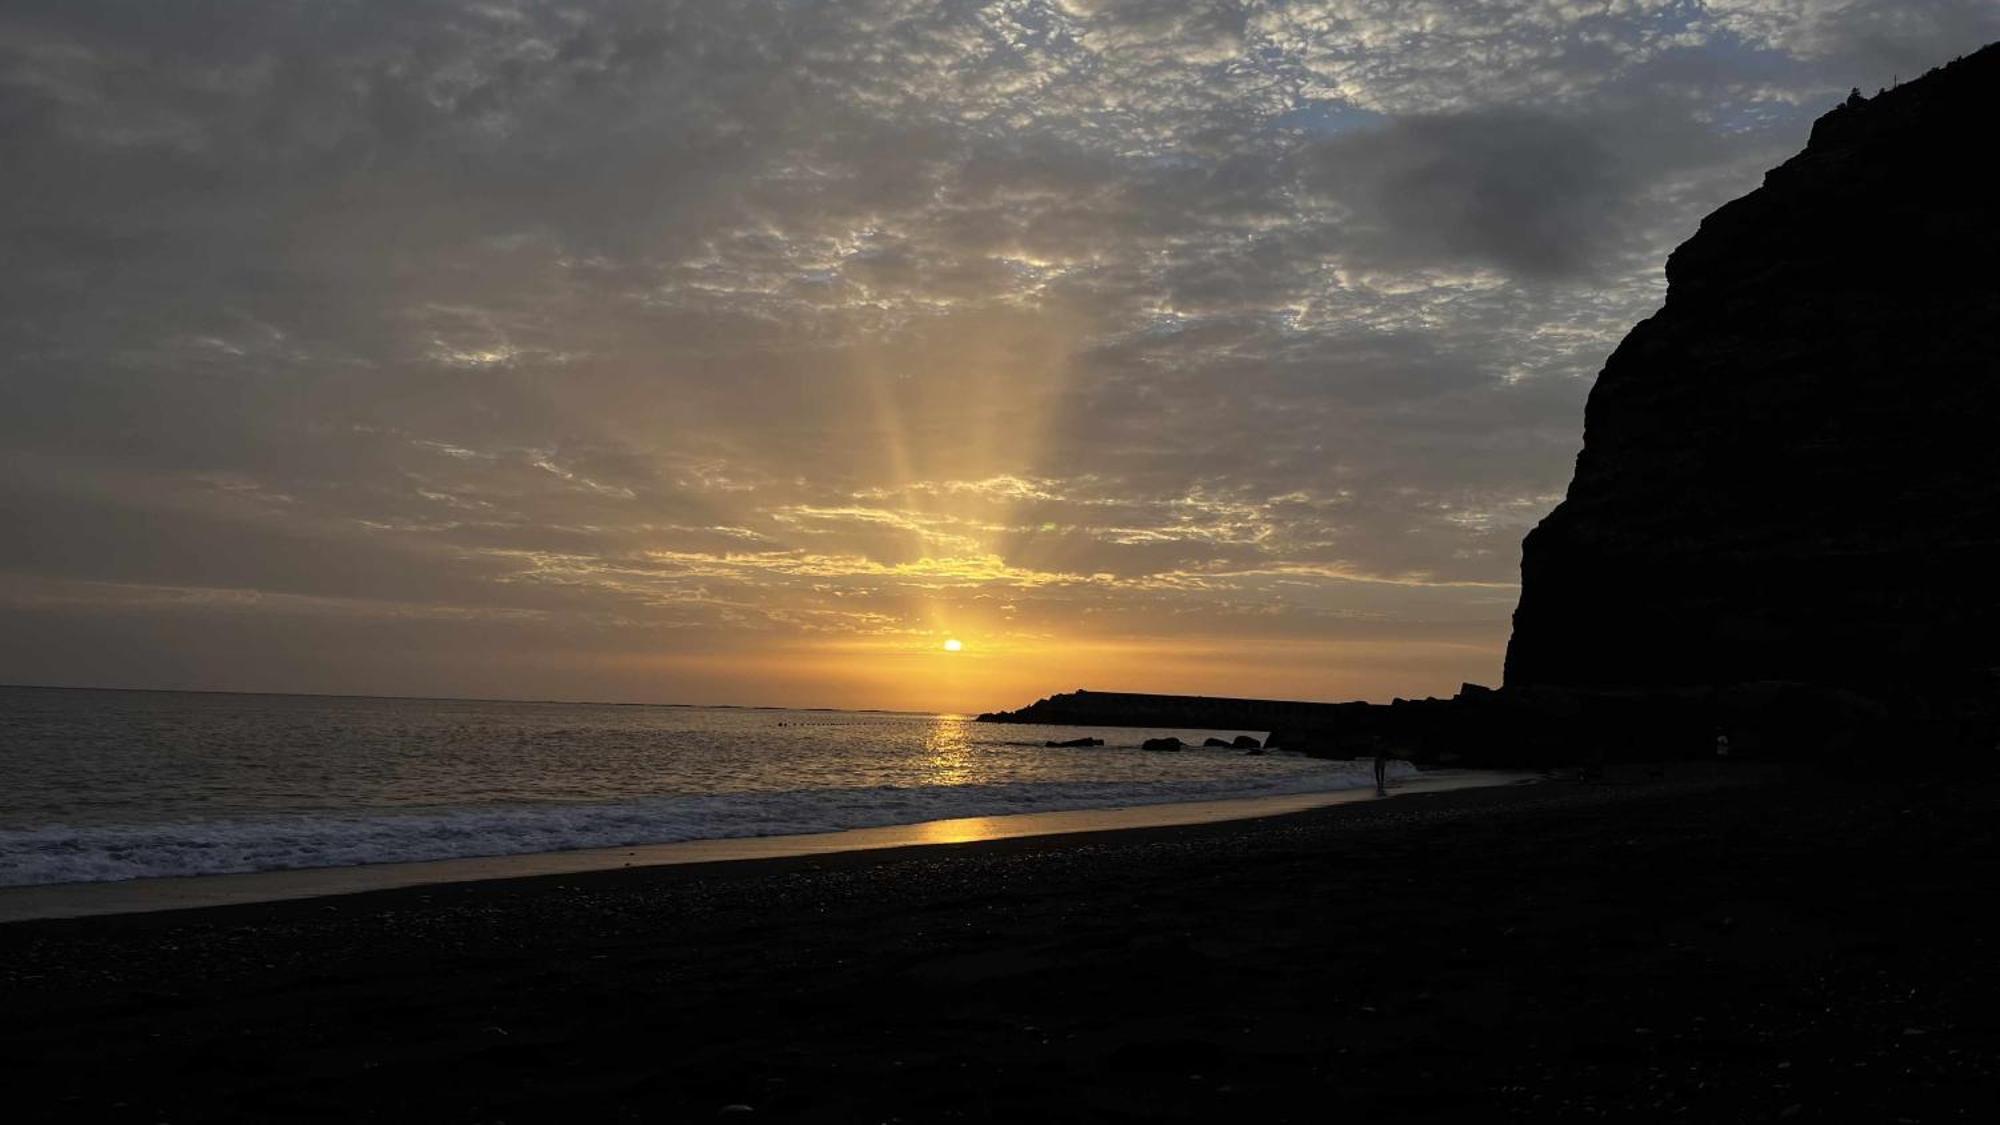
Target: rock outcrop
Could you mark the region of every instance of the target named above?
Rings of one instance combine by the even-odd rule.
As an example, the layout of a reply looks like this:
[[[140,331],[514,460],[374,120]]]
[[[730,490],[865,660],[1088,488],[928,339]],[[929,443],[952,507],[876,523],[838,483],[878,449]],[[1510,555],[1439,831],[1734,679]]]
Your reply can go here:
[[[1057,694],[1015,710],[979,714],[977,721],[987,722],[1237,731],[1272,729],[1277,726],[1324,725],[1370,705],[1363,703],[1331,703],[1090,691],[1080,688],[1074,692]]]
[[[1768,174],[1761,188],[1712,213],[1668,261],[1665,306],[1630,332],[1605,365],[1587,403],[1584,445],[1566,499],[1524,542],[1523,590],[1507,655],[1506,689],[1678,690],[1773,682],[1851,689],[1885,700],[1990,697],[2000,654],[2000,289],[2000,198],[1993,140],[2000,125],[2000,44],[1870,99],[1854,97],[1816,122],[1806,150]]]

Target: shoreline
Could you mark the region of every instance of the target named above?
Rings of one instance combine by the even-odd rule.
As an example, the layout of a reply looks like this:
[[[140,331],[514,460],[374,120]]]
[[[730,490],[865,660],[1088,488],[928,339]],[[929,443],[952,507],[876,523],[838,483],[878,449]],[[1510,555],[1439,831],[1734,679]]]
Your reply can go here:
[[[1986,775],[1855,780],[1735,763],[1425,794],[1243,820],[412,887],[338,897],[0,926],[0,1063],[21,1121],[706,1120],[732,1104],[780,1121],[1319,1121],[1340,1112],[1365,1120],[1954,1120],[1987,1101],[2000,1074],[1999,994],[1983,900],[1964,892],[2000,878],[2000,781]]]
[[[518,854],[266,871],[0,887],[0,925],[36,920],[110,916],[320,898],[423,886],[531,878],[628,869],[765,860],[1017,838],[1171,827],[1284,815],[1312,809],[1463,789],[1526,784],[1542,776],[1533,772],[1451,770],[1397,782],[1383,798],[1367,787],[1267,796],[953,818],[808,834],[718,838]]]

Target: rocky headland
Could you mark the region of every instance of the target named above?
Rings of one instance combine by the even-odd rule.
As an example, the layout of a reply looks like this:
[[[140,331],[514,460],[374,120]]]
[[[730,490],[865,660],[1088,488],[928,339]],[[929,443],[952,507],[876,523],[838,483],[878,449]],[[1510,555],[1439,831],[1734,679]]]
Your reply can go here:
[[[1870,100],[1857,95],[1816,122],[1807,149],[1767,175],[1762,187],[1714,212],[1668,260],[1665,307],[1632,330],[1606,363],[1587,402],[1584,443],[1566,498],[1524,541],[1522,591],[1506,662],[1507,687],[1680,688],[1771,681],[1832,685],[1887,699],[1951,696],[1992,687],[2000,603],[1993,576],[2000,549],[2000,312],[2000,203],[1991,138],[2000,101],[2000,48],[1991,47]]]
[[[1735,752],[1759,756],[1824,758],[1860,754],[1889,734],[1943,748],[1990,751],[2000,730],[2000,442],[2000,202],[1991,137],[2000,100],[2000,44],[1870,98],[1855,94],[1816,122],[1805,150],[1767,174],[1763,186],[1715,211],[1667,261],[1668,293],[1661,311],[1636,326],[1608,359],[1587,401],[1584,445],[1565,499],[1524,541],[1521,590],[1501,690],[1468,685],[1454,698],[1337,704],[1076,692],[982,720],[1272,730],[1270,745],[1345,758],[1387,748],[1422,760],[1530,764],[1709,755],[1724,734]]]
[[[1074,692],[1057,694],[1016,710],[980,714],[977,721],[1078,726],[1119,726],[1238,731],[1266,731],[1288,726],[1321,726],[1337,724],[1371,705],[1363,703],[1335,703],[1093,691],[1080,688]]]

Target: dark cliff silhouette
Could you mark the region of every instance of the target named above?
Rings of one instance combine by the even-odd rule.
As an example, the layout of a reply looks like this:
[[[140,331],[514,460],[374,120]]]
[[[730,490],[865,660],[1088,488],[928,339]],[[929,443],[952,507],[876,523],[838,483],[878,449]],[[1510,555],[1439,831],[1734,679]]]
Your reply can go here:
[[[1990,750],[2000,729],[2000,280],[2000,194],[1993,137],[2000,126],[2000,43],[1869,100],[1857,94],[1816,122],[1807,149],[1768,174],[1761,188],[1717,210],[1669,259],[1665,306],[1633,329],[1606,363],[1587,403],[1584,446],[1566,499],[1524,541],[1523,583],[1501,691],[1468,685],[1454,698],[1371,704],[1300,704],[1076,693],[988,719],[1273,730],[1272,745],[1333,757],[1368,756],[1384,746],[1426,760],[1545,765],[1613,759],[1708,756],[1722,732],[1738,754],[1826,759],[1869,752],[1886,730],[1934,751],[1952,746]]]
[[[2000,126],[2000,44],[1867,100],[1857,95],[1816,122],[1807,149],[1767,175],[1763,187],[1719,209],[1668,259],[1665,307],[1632,330],[1604,366],[1587,404],[1584,446],[1566,500],[1525,539],[1522,592],[1506,662],[1505,685],[1656,689],[1779,681],[1850,688],[1884,699],[1958,697],[1991,689],[2000,601],[2000,210],[1993,141]]]

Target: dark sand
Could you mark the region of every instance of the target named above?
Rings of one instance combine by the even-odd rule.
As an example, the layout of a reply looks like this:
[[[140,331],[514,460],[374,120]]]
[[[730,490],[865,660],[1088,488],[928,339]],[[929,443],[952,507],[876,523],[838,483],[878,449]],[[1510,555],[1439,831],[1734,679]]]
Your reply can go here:
[[[724,1105],[752,1105],[751,1121],[1485,1120],[1984,1120],[2000,1098],[2000,1025],[1991,901],[2000,876],[2000,784],[1988,779],[1857,784],[1738,768],[1416,796],[1253,821],[393,890],[341,898],[0,926],[0,1070],[10,1120],[714,1120]]]

